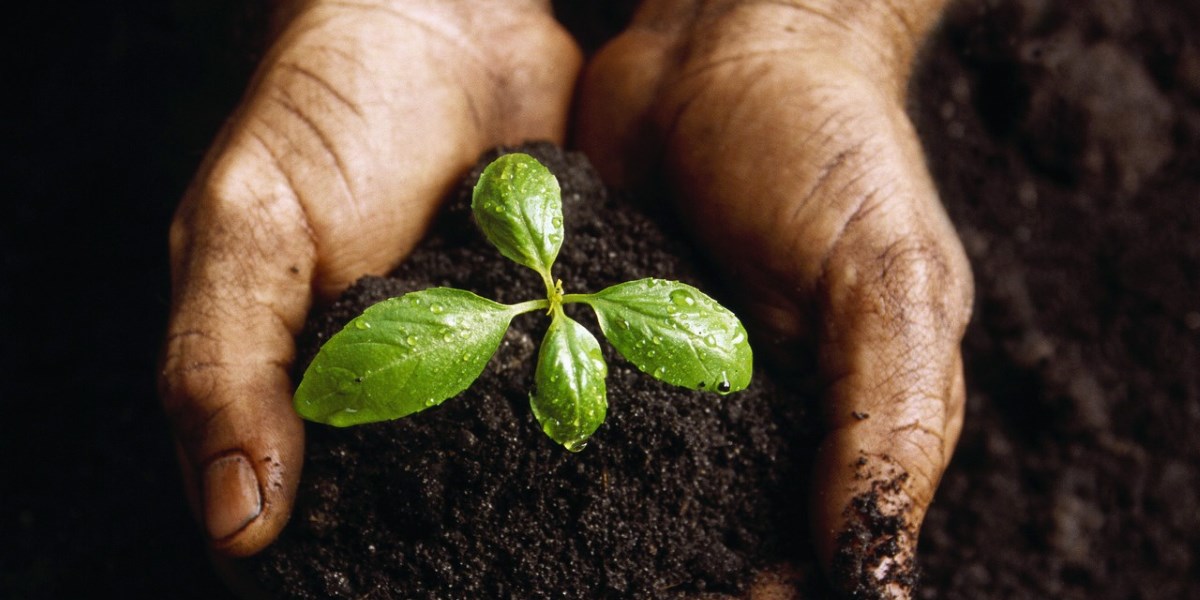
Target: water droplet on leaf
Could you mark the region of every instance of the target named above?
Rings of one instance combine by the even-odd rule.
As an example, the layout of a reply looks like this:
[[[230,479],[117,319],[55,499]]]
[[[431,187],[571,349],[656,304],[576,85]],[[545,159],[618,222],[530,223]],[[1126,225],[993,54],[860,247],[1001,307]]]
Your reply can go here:
[[[695,304],[695,300],[691,293],[686,290],[680,289],[670,292],[670,298],[673,304],[679,307],[690,307]]]

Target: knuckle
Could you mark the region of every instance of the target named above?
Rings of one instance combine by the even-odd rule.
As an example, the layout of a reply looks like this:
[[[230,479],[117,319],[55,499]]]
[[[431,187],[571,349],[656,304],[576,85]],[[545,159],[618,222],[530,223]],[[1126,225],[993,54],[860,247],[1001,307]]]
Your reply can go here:
[[[211,337],[201,331],[186,331],[169,336],[159,378],[160,394],[165,412],[172,421],[177,423],[192,420],[198,408],[210,405],[217,392],[220,380],[226,365],[210,353],[198,351],[197,346],[211,342]]]
[[[870,267],[858,269],[867,275],[856,279],[855,285],[860,288],[857,297],[870,299],[879,314],[887,318],[898,327],[913,327],[932,328],[958,341],[969,319],[973,297],[973,285],[969,268],[954,244],[924,236],[910,234],[864,254],[864,258],[870,261]]]

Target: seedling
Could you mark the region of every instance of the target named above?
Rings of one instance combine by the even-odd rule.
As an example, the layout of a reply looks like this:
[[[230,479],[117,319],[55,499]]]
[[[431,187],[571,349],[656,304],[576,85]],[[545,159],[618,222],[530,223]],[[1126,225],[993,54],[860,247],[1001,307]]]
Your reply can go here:
[[[606,366],[598,341],[587,329],[563,313],[563,304],[582,303],[593,307],[602,331],[618,352],[643,372],[674,385],[726,394],[746,388],[752,375],[752,354],[744,328],[735,315],[695,288],[683,283],[650,278],[619,284],[593,294],[564,294],[562,281],[553,279],[551,270],[563,240],[561,192],[557,180],[544,166],[526,154],[507,154],[489,164],[473,191],[472,211],[486,238],[506,257],[540,274],[548,297],[507,306],[457,288],[432,288],[385,300],[368,308],[323,345],[303,376],[294,398],[295,409],[303,418],[339,427],[395,419],[433,407],[465,390],[480,375],[501,342],[513,316],[544,309],[551,322],[540,347],[531,410],[546,434],[569,451],[579,452],[606,417]]]

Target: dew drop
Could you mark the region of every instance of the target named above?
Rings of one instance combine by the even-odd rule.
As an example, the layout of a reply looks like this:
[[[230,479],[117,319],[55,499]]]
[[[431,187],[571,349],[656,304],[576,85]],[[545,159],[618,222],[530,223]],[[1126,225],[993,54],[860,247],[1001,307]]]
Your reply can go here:
[[[435,314],[442,314],[444,311],[444,307],[439,304],[434,303],[430,307],[430,311]]]
[[[679,307],[690,307],[695,304],[695,300],[691,293],[686,290],[680,289],[670,292],[670,298],[673,304]]]
[[[665,377],[667,370],[665,366],[659,366],[655,372],[655,376],[661,378]]]
[[[552,220],[552,225],[557,228],[558,227],[562,227],[563,223],[561,218],[555,216]]]
[[[630,325],[629,321],[626,320],[622,320],[619,325],[620,325],[621,329],[627,330],[630,329]]]
[[[497,213],[501,213],[505,212],[505,210],[504,206],[498,204],[494,206],[494,211]]]
[[[586,440],[581,440],[577,441],[573,440],[564,443],[565,449],[572,453],[576,453],[580,452],[585,449],[588,443]]]
[[[745,335],[739,331],[734,336],[731,340],[733,344],[739,344],[745,340]]]
[[[436,400],[433,398],[429,398],[424,402],[425,406],[430,407],[436,404]]]
[[[650,357],[654,357],[656,355],[656,351],[652,349],[647,351],[647,355]]]
[[[362,320],[355,320],[355,327],[360,330],[368,329],[371,327],[370,323],[366,322]]]
[[[448,343],[453,341],[454,337],[452,333],[450,332],[446,332],[443,336],[443,341]]]
[[[706,336],[705,335],[704,340],[706,344],[712,347],[717,347],[717,340],[713,334],[710,334]]]
[[[410,335],[405,340],[409,346],[414,346],[418,342],[418,338],[416,336],[412,336]]]

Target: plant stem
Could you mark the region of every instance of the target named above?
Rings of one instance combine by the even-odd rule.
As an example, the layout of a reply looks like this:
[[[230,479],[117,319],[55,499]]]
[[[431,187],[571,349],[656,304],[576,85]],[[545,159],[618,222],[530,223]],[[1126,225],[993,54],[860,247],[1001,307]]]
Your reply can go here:
[[[571,294],[567,294],[563,295],[561,301],[563,304],[572,303],[588,303],[593,295],[594,294],[584,294],[575,293]]]
[[[534,311],[535,310],[544,310],[549,308],[550,304],[549,299],[536,299],[516,304],[508,305],[515,315]]]

